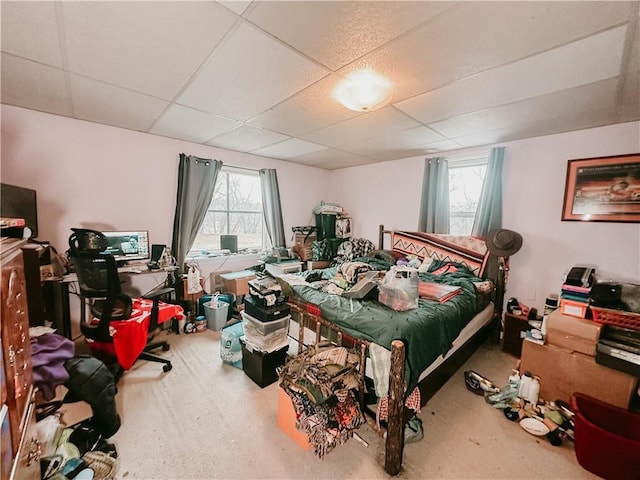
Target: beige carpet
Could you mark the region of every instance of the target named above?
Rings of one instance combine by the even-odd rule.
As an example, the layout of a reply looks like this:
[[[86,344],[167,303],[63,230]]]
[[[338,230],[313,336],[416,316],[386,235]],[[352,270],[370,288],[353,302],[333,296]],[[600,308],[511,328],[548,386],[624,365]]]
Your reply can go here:
[[[219,357],[219,332],[207,331],[188,335],[168,334],[171,350],[162,354],[172,358],[173,370],[164,374],[160,364],[140,361],[121,378],[117,400],[123,423],[121,429],[112,439],[119,449],[119,479],[258,479],[346,478],[365,479],[389,478],[384,471],[384,442],[368,424],[358,431],[369,447],[354,439],[338,447],[321,461],[311,451],[304,451],[276,426],[278,384],[261,389],[240,370],[222,363]],[[532,436],[465,388],[462,373],[465,369],[473,369],[500,385],[505,383],[516,360],[491,343],[480,348],[464,367],[432,398],[420,415],[424,423],[425,437],[422,441],[405,446],[403,468],[399,478],[416,479],[436,478],[455,479],[562,479],[595,478],[578,465],[571,442],[567,441],[560,447],[554,447],[543,437]]]

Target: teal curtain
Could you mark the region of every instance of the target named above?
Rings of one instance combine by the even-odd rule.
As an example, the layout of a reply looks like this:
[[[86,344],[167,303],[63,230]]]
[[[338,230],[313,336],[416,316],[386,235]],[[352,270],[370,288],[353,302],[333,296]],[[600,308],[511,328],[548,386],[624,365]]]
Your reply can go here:
[[[286,242],[284,230],[277,174],[276,169],[260,169],[259,176],[261,181],[263,210],[267,231],[273,247],[286,247]]]
[[[474,219],[474,223],[472,229],[472,235],[484,237],[491,231],[502,228],[502,178],[504,155],[505,147],[493,147],[488,158],[487,168],[476,213]]]
[[[434,158],[425,159],[423,178],[422,192],[418,230],[427,233],[435,233],[448,234],[450,230],[449,199],[449,176],[448,161],[443,157],[436,157]]]
[[[181,153],[179,159],[177,197],[173,228],[172,251],[178,265],[181,270],[187,254],[192,247],[212,199],[218,175],[223,164],[221,161],[201,158],[186,155]]]

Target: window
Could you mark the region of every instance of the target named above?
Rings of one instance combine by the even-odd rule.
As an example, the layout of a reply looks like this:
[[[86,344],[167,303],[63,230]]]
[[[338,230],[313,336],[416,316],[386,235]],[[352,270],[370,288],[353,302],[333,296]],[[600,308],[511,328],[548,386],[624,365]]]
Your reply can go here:
[[[239,251],[247,249],[262,249],[268,242],[264,221],[262,203],[261,182],[257,172],[233,169],[228,167],[223,167],[218,177],[212,201],[207,211],[205,218],[190,253],[220,250],[220,235],[237,235],[237,243]]]
[[[485,173],[487,166],[487,158],[481,158],[449,163],[449,189],[450,211],[450,234],[455,235],[470,235],[472,230],[474,219],[480,196]]]

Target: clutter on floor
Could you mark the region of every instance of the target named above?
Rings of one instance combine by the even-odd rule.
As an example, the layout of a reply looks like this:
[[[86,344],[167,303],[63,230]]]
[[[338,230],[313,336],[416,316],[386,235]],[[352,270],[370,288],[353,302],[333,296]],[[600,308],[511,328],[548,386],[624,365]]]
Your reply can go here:
[[[574,440],[574,420],[575,414],[566,402],[559,400],[549,402],[539,398],[540,384],[540,379],[527,370],[521,375],[514,369],[505,386],[501,388],[475,371],[464,371],[464,378],[467,389],[478,395],[482,395],[487,403],[497,409],[501,409],[508,420],[516,422],[527,432],[533,435],[546,437],[552,445],[559,446],[567,439]]]
[[[42,480],[105,480],[115,478],[117,471],[117,450],[115,445],[107,441],[105,435],[96,427],[92,418],[71,426],[64,426],[62,412],[57,412],[37,423],[39,436],[42,440],[43,449],[40,463]]]
[[[356,396],[361,382],[357,369],[360,356],[344,347],[337,347],[327,342],[322,342],[311,346],[303,353],[290,359],[280,372],[280,386],[289,396],[295,411],[297,429],[306,433],[315,454],[321,459],[337,446],[345,442],[353,436],[355,430],[365,423],[365,419]]]

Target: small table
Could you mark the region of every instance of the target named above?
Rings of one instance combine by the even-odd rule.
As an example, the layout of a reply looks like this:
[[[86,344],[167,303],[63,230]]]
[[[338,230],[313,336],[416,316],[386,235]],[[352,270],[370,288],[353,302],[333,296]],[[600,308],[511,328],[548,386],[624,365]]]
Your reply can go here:
[[[525,316],[521,315],[517,315],[510,313],[505,313],[504,316],[503,341],[503,351],[519,357],[521,356],[523,337],[521,337],[521,332],[525,332],[532,328],[529,323],[529,319]]]

